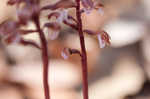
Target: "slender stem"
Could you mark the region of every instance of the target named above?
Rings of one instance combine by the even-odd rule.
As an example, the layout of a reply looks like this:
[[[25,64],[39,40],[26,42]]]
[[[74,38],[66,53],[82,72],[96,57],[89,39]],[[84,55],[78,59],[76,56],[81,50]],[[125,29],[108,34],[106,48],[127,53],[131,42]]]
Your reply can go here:
[[[36,42],[29,40],[27,40],[21,39],[20,43],[25,46],[28,45],[32,46],[36,48],[41,49],[39,45],[37,44],[36,43]]]
[[[76,10],[76,15],[78,23],[78,30],[80,39],[80,43],[82,54],[81,52],[82,56],[81,58],[83,59],[81,59],[82,63],[82,69],[83,83],[83,97],[84,99],[88,99],[88,78],[87,63],[87,57],[86,52],[85,43],[82,27],[82,23],[80,9],[80,0],[76,0],[77,5]]]
[[[40,27],[40,25],[39,18],[36,18],[35,20],[34,18],[36,26],[39,34],[41,45],[42,50],[42,54],[43,68],[43,79],[44,89],[45,99],[50,99],[50,95],[48,81],[48,72],[49,68],[48,70],[49,66],[48,67],[49,63],[48,58],[48,53],[47,42],[44,34]]]

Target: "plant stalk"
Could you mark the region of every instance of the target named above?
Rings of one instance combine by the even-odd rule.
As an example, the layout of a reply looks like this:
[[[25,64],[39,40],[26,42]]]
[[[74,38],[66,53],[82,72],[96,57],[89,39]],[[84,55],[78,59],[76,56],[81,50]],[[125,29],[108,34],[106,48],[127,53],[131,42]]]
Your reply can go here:
[[[37,29],[39,34],[41,45],[42,55],[43,69],[43,77],[44,91],[45,99],[50,99],[50,93],[48,81],[48,76],[49,66],[48,55],[48,51],[47,42],[44,34],[40,27],[40,25],[39,18],[36,18],[35,21]]]
[[[86,52],[85,43],[83,32],[82,27],[82,23],[80,9],[80,0],[76,0],[77,5],[76,8],[76,15],[78,23],[78,29],[80,40],[81,51],[82,57],[81,56],[82,68],[82,72],[83,86],[83,99],[88,99],[88,73],[87,60],[87,56]]]

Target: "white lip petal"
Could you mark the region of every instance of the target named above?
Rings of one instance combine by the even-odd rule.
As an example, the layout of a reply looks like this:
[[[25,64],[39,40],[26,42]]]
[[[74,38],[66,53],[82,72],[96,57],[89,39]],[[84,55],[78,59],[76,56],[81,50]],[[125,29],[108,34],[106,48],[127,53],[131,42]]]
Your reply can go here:
[[[83,8],[83,10],[84,10],[86,14],[90,14],[92,11],[91,7],[90,9],[86,8]]]
[[[47,35],[50,40],[54,40],[59,36],[60,30],[53,30],[49,28],[45,27],[47,28],[44,28],[44,33],[47,34],[49,35]]]
[[[58,29],[57,31],[55,30],[53,31],[52,29],[48,35],[48,38],[49,36],[50,40],[55,40],[58,36],[60,32],[59,31]]]
[[[105,43],[102,39],[100,34],[97,35],[98,39],[100,48],[104,48],[106,44]]]
[[[68,10],[64,10],[63,12],[64,20],[67,20],[68,18]]]
[[[61,55],[64,59],[68,59],[68,55],[63,51],[62,50]]]
[[[61,23],[65,20],[68,20],[68,10],[61,10],[59,11],[60,15],[57,19],[56,21],[59,23]]]
[[[104,10],[101,8],[99,8],[98,11],[101,15],[104,15]]]
[[[56,22],[61,23],[63,22],[63,16],[61,15],[57,18]]]

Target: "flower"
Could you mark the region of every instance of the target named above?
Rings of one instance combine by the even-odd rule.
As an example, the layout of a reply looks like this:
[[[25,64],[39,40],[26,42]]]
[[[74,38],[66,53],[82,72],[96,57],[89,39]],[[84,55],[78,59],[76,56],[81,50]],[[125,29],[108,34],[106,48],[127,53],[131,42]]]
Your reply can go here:
[[[19,43],[21,39],[21,37],[20,32],[18,28],[19,28],[19,24],[17,22],[9,20],[7,20],[3,22],[0,26],[0,35],[3,37],[3,41],[8,44],[13,43]]]
[[[48,34],[48,36],[51,40],[55,40],[58,36],[60,32],[61,27],[58,22],[49,22],[51,23],[46,23],[44,26],[44,32]]]
[[[56,18],[56,22],[61,23],[66,20],[67,22],[68,18],[68,10],[66,9],[60,9],[58,13],[59,13],[59,15],[57,19]]]
[[[8,44],[12,44],[11,43],[15,44],[20,43],[21,39],[22,39],[20,34],[18,33],[14,33],[16,34],[11,34],[4,37],[3,41]]]
[[[102,16],[104,14],[104,10],[103,9],[104,5],[98,2],[92,2],[92,0],[82,0],[83,9],[82,7],[81,12],[86,12],[84,13],[89,14],[93,11],[91,10],[95,10],[93,9],[97,10]]]
[[[102,15],[104,15],[104,10],[102,8],[98,8],[98,12]]]
[[[68,59],[70,55],[70,53],[69,48],[64,48],[61,53],[61,55],[64,59]]]
[[[73,17],[68,15],[68,9],[65,9],[61,8],[57,10],[58,11],[53,12],[48,15],[48,19],[51,19],[53,16],[57,18],[56,19],[55,22],[46,23],[44,27],[46,27],[48,28],[45,28],[45,32],[47,32],[48,33],[51,40],[53,40],[57,38],[59,34],[61,28],[61,24],[63,23],[70,26],[74,27],[76,29],[77,28],[75,23],[77,22]]]
[[[105,30],[97,31],[98,32],[90,30],[86,29],[82,31],[90,35],[96,35],[98,39],[100,48],[104,48],[106,45],[110,45],[110,37],[107,32],[103,31]]]
[[[100,32],[102,33],[97,34],[97,36],[99,43],[100,48],[104,48],[106,45],[110,45],[110,36],[104,31]]]
[[[77,54],[81,56],[82,56],[79,50],[77,49],[65,48],[64,48],[61,53],[61,55],[64,59],[68,59],[70,55]]]
[[[81,0],[83,7],[88,9],[89,8],[93,8],[94,4],[92,0]]]
[[[0,34],[1,36],[5,36],[9,34],[15,33],[17,30],[19,26],[19,24],[17,22],[9,20],[7,20],[3,22],[0,24]]]
[[[106,44],[105,43],[103,39],[102,41],[102,38],[100,34],[97,35],[98,39],[100,48],[104,48]]]

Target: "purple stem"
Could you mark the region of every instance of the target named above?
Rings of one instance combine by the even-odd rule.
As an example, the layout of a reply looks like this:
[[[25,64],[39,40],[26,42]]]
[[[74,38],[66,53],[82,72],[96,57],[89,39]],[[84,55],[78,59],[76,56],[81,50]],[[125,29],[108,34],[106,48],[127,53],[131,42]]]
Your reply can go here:
[[[48,51],[47,42],[44,34],[40,27],[39,17],[36,17],[34,20],[35,23],[39,34],[41,44],[42,54],[43,68],[43,77],[44,91],[45,99],[50,99],[50,94],[48,80],[48,74],[49,66],[48,55]]]
[[[83,83],[83,99],[88,99],[88,76],[87,61],[87,56],[86,52],[85,43],[83,32],[82,27],[82,23],[80,9],[80,0],[76,0],[77,5],[76,10],[76,15],[78,23],[78,29],[80,40],[81,51],[82,57],[81,56],[82,65],[82,69]]]

